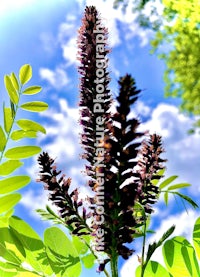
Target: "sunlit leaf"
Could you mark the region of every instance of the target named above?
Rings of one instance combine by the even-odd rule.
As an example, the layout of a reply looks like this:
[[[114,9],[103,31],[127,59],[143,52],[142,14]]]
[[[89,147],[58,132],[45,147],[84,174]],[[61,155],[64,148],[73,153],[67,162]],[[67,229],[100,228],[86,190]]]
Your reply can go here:
[[[174,176],[176,175],[172,176],[164,180],[159,186],[160,189],[162,189],[167,186],[175,180],[178,176]]]
[[[182,183],[174,185],[173,185],[169,187],[168,186],[168,190],[172,190],[179,189],[191,186],[191,184],[187,183]]]
[[[23,165],[23,162],[22,162],[18,160],[10,160],[6,161],[0,164],[0,176],[6,176],[10,174],[15,171],[15,170]]]
[[[27,95],[31,95],[39,93],[42,89],[42,87],[38,86],[31,86],[27,88],[23,91],[23,94]]]
[[[10,76],[6,75],[5,75],[4,79],[4,83],[9,96],[11,101],[12,101],[13,104],[17,104],[19,99],[19,96],[11,80]]]
[[[37,154],[41,152],[41,148],[37,146],[18,146],[20,147],[15,147],[10,149],[6,151],[5,156],[6,158],[11,159],[15,159],[13,160],[19,159],[28,158]]]
[[[3,151],[5,147],[7,139],[6,141],[6,138],[5,134],[1,126],[0,127],[0,151]]]
[[[164,200],[166,205],[168,205],[168,192],[167,190],[164,194]]]
[[[163,247],[163,254],[165,263],[168,270],[172,275],[174,277],[186,277],[190,276],[192,277],[196,276],[200,276],[200,272],[198,263],[194,249],[192,245],[183,237],[177,236],[179,237],[174,237],[173,239],[166,241]]]
[[[0,228],[0,235],[1,233],[0,240],[0,256],[7,260],[16,264],[20,265],[25,256],[25,251],[21,243],[14,234],[9,228],[3,227],[4,228]]]
[[[17,91],[19,91],[19,84],[16,76],[15,73],[12,72],[10,76],[10,78],[14,87],[16,90]]]
[[[8,211],[12,208],[20,201],[21,197],[22,196],[18,193],[14,193],[16,194],[11,194],[0,197],[0,214]]]
[[[42,241],[38,234],[31,228],[31,226],[21,219],[15,216],[12,216],[9,220],[9,226],[23,246],[26,253],[26,262],[30,264],[34,269],[40,272],[43,272],[44,276],[52,276],[52,271],[49,265],[45,251],[43,242]]]
[[[92,254],[93,253],[89,254],[81,258],[81,260],[83,263],[86,269],[87,268],[89,269],[93,267],[96,259],[94,255]]]
[[[47,229],[46,228],[44,235],[44,241],[49,261],[53,271],[58,276],[76,277],[80,276],[81,270],[81,266],[80,259],[78,253],[69,239],[64,233],[63,231],[56,227],[51,227]]]
[[[18,126],[22,129],[26,131],[34,131],[38,132],[38,131],[43,133],[46,134],[46,131],[44,127],[38,123],[34,121],[26,119],[19,119],[21,120],[17,120],[17,122],[16,122]]]
[[[26,84],[31,78],[32,76],[32,67],[28,64],[23,65],[20,69],[19,74],[19,78],[22,85]]]
[[[9,133],[10,129],[11,129],[13,120],[12,115],[12,111],[10,107],[4,107],[4,128],[7,133]]]
[[[23,110],[25,110],[33,112],[40,112],[44,111],[48,108],[48,104],[44,102],[38,101],[32,101],[34,102],[29,102],[25,103],[20,106]]]
[[[72,238],[72,242],[77,251],[79,255],[82,254],[83,254],[87,253],[88,249],[88,247],[85,243],[81,238],[77,236],[73,236]]]
[[[0,180],[0,194],[6,194],[17,190],[23,187],[28,184],[31,180],[32,179],[28,176],[24,175],[20,176],[14,176]]]
[[[175,194],[187,201],[187,202],[193,206],[193,208],[198,208],[198,205],[189,197],[176,191],[174,191],[173,194]]]
[[[19,140],[25,138],[36,138],[37,136],[37,132],[33,131],[32,131],[16,130],[12,132],[11,135],[11,139],[14,140]]]
[[[193,233],[193,242],[195,250],[199,260],[200,260],[200,216],[196,221],[194,226]]]

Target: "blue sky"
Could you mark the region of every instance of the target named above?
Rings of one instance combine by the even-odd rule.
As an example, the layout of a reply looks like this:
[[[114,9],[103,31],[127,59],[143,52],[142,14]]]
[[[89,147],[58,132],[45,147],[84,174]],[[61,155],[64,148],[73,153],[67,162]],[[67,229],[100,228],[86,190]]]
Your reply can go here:
[[[111,87],[116,95],[118,77],[130,72],[136,80],[138,88],[143,89],[142,95],[132,113],[137,114],[144,123],[141,128],[162,134],[165,151],[165,156],[168,160],[166,176],[175,175],[179,176],[178,182],[190,182],[193,186],[185,191],[199,203],[200,181],[200,137],[196,134],[188,136],[187,131],[191,126],[192,120],[179,112],[177,107],[180,100],[164,98],[163,93],[164,86],[163,77],[165,65],[154,55],[149,55],[151,32],[140,29],[134,20],[134,16],[130,10],[125,14],[118,10],[112,10],[112,1],[94,0],[89,1],[79,0],[75,1],[65,0],[0,0],[0,14],[1,18],[0,25],[1,42],[0,51],[0,87],[1,95],[5,93],[3,81],[3,76],[13,71],[17,73],[21,65],[28,63],[32,65],[33,73],[32,85],[40,85],[44,88],[39,97],[49,103],[49,110],[40,116],[30,115],[30,118],[38,120],[47,128],[47,136],[39,136],[36,143],[55,157],[58,165],[65,173],[73,179],[73,187],[83,183],[83,177],[80,172],[83,168],[83,163],[78,156],[82,151],[78,143],[79,139],[78,112],[78,79],[76,55],[76,43],[77,31],[81,22],[81,17],[86,3],[96,5],[107,25],[110,34],[109,39],[112,50],[110,55]],[[16,214],[26,220],[42,235],[44,229],[48,224],[42,223],[34,211],[37,208],[44,208],[47,202],[47,197],[40,184],[36,183],[38,169],[35,158],[26,162],[24,172],[28,172],[32,178],[31,184],[21,191],[23,195],[22,201],[16,208]],[[169,208],[165,206],[162,200],[156,207],[154,225],[160,234],[179,219],[175,234],[183,234],[190,238],[193,224],[199,213],[188,208],[189,215],[184,211],[183,207],[172,199],[170,199]],[[132,276],[134,265],[138,265],[136,256],[125,262],[120,262],[122,277]],[[83,194],[87,192],[87,188],[82,185],[81,190]],[[160,256],[158,252],[154,258],[158,260]],[[137,251],[139,246],[133,244]],[[86,271],[82,276],[88,276]]]

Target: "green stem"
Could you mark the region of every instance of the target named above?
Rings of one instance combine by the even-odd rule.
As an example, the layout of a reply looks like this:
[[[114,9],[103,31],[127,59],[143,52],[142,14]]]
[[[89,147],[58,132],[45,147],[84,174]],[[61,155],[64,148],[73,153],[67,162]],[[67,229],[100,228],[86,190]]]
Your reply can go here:
[[[146,237],[146,231],[147,227],[146,222],[146,214],[144,217],[144,233],[143,240],[142,251],[141,266],[141,277],[145,276],[144,275],[145,267],[146,267],[145,258],[145,253]]]
[[[110,261],[111,265],[111,269],[112,277],[118,277],[118,255],[115,254],[117,253],[113,253],[112,257],[111,258],[111,263]]]

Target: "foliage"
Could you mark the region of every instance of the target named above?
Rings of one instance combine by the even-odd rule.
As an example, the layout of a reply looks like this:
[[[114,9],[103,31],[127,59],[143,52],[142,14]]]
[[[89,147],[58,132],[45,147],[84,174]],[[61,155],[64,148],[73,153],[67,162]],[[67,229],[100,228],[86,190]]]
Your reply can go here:
[[[19,202],[21,195],[16,191],[27,185],[31,180],[29,176],[23,175],[12,175],[15,171],[23,165],[22,159],[31,157],[37,154],[41,151],[41,147],[28,145],[22,146],[23,145],[18,146],[19,141],[25,138],[36,138],[38,132],[46,133],[45,128],[38,123],[29,119],[19,118],[18,114],[20,110],[27,110],[33,112],[40,112],[44,110],[48,107],[46,103],[40,101],[22,102],[23,98],[39,93],[41,90],[40,86],[26,86],[32,77],[32,69],[30,65],[26,64],[20,68],[18,78],[13,72],[9,75],[5,75],[4,82],[8,98],[10,98],[3,103],[3,122],[0,126],[0,195],[1,193],[0,202],[0,210],[1,216],[0,220],[4,220],[12,214],[12,208]],[[9,148],[9,142],[11,146]]]
[[[181,276],[186,277],[190,277],[199,276],[200,274],[199,262],[200,258],[200,248],[199,244],[200,240],[200,216],[196,221],[194,225],[193,232],[193,246],[185,237],[177,236],[172,238],[164,242],[162,249],[163,256],[166,267],[165,269],[162,265],[155,261],[147,261],[147,267],[145,272],[144,277],[160,276],[173,277],[179,277]],[[141,266],[139,266],[136,271],[136,277],[140,277],[141,271]],[[150,245],[149,249],[154,247],[157,245]],[[148,251],[147,255],[148,257],[149,250]]]
[[[163,0],[164,10],[163,15],[166,21],[163,30],[158,31],[155,39],[151,42],[154,49],[160,49],[160,58],[165,60],[166,64],[165,79],[166,85],[165,90],[166,96],[181,97],[182,102],[181,105],[181,110],[189,114],[198,115],[200,114],[200,100],[199,102],[200,88],[199,78],[200,70],[199,64],[200,36],[199,22],[200,10],[200,6],[198,0],[183,0],[179,1]],[[196,124],[198,127],[198,122]]]

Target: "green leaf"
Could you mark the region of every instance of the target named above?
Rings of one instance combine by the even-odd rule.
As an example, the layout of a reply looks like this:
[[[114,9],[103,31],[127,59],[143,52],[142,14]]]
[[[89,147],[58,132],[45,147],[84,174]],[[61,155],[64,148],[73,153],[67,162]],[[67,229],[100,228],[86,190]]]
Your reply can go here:
[[[92,254],[93,253],[89,254],[81,258],[81,260],[83,263],[86,269],[87,268],[89,269],[93,267],[96,259],[94,255]]]
[[[32,101],[34,102],[29,102],[25,103],[20,106],[23,110],[25,110],[33,112],[40,112],[44,111],[48,108],[48,104],[44,102],[38,101]]]
[[[39,93],[42,89],[42,87],[38,86],[31,86],[27,88],[22,92],[22,93],[26,95],[31,95]]]
[[[145,270],[144,277],[173,277],[162,265],[155,261],[150,261],[147,266]],[[141,265],[137,267],[136,272],[136,277],[141,277]]]
[[[193,244],[197,255],[199,260],[200,260],[200,216],[196,221],[194,226],[193,233]]]
[[[172,190],[179,189],[191,186],[191,184],[187,183],[181,183],[179,184],[178,184],[168,187],[168,190]]]
[[[77,236],[73,236],[72,238],[72,242],[77,251],[78,254],[81,255],[86,254],[88,250],[88,247],[85,243],[81,238]]]
[[[24,260],[25,255],[25,251],[21,243],[16,237],[12,231],[8,228],[3,227],[5,228],[0,228],[0,256],[7,260],[8,261],[13,263],[17,265],[20,265],[22,260]]]
[[[15,73],[12,72],[10,76],[10,78],[14,87],[16,90],[17,91],[19,91],[19,83],[15,74]]]
[[[14,176],[1,180],[0,181],[0,194],[5,194],[16,191],[17,190],[23,187],[28,184],[31,180],[32,179],[28,176],[24,175],[20,176]]]
[[[58,276],[76,277],[80,276],[81,272],[81,265],[79,256],[75,248],[72,243],[64,233],[63,231],[56,227],[51,227],[47,229],[46,228],[44,235],[44,242],[46,247],[46,251],[49,259],[49,262],[51,266],[54,273]]]
[[[19,78],[22,85],[26,84],[31,78],[32,76],[32,67],[28,64],[23,65],[20,69],[19,74]]]
[[[165,168],[164,168],[160,170],[155,174],[158,176],[163,177],[163,176],[165,172]],[[160,179],[154,179],[150,182],[152,182],[152,184],[157,185],[159,183]]]
[[[164,200],[167,207],[168,204],[168,192],[167,190],[164,194]]]
[[[11,101],[12,101],[13,104],[17,104],[19,100],[19,96],[11,80],[10,76],[6,75],[5,75],[4,79],[4,83],[9,96]]]
[[[12,132],[11,135],[11,139],[14,140],[19,140],[25,138],[36,138],[37,136],[37,132],[33,131],[32,131],[16,130]]]
[[[9,224],[10,228],[21,243],[26,253],[26,262],[28,263],[36,270],[43,273],[45,277],[47,273],[47,276],[52,276],[52,271],[49,265],[45,251],[44,245],[41,239],[37,233],[24,221],[16,216],[12,216],[9,220]]]
[[[19,159],[28,158],[37,154],[41,152],[41,148],[37,146],[18,146],[20,147],[15,147],[10,149],[6,151],[5,156],[6,158],[11,159],[15,159],[13,160]]]
[[[198,208],[198,205],[189,197],[176,191],[174,191],[173,194],[175,194],[182,198],[186,201],[194,207],[192,208]]]
[[[21,197],[22,196],[18,193],[14,193],[16,194],[12,194],[6,195],[2,197],[0,197],[0,214],[8,211],[12,208],[20,201]]]
[[[26,131],[34,131],[38,132],[38,131],[43,133],[46,134],[46,131],[44,127],[38,123],[34,121],[26,119],[19,119],[21,120],[17,120],[17,122],[16,122],[18,126],[22,129]]]
[[[3,151],[6,145],[6,141],[7,142],[5,134],[1,126],[0,127],[0,152]]]
[[[12,111],[10,107],[4,107],[4,128],[7,133],[9,133],[10,130],[12,126],[13,120],[12,115]]]
[[[6,176],[10,174],[15,171],[15,170],[23,165],[23,162],[22,162],[18,160],[9,160],[7,161],[3,162],[5,163],[0,164],[0,176]]]
[[[170,227],[162,236],[159,240],[158,242],[153,242],[155,243],[149,244],[149,245],[146,257],[146,263],[148,262],[153,254],[157,248],[161,246],[164,241],[174,232],[175,228],[174,224],[173,226]]]
[[[170,240],[166,241],[163,247],[163,252],[164,260],[168,270],[172,275],[174,277],[186,277],[190,276],[192,277],[196,276],[200,276],[200,272],[199,268],[198,263],[194,249],[190,243],[183,237],[177,236]]]
[[[176,175],[172,176],[164,180],[159,186],[160,189],[162,189],[174,181],[178,176],[174,176]]]

